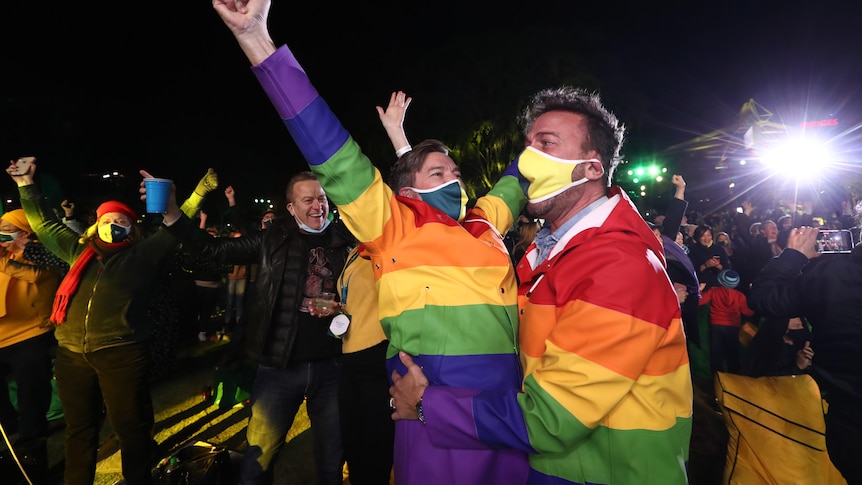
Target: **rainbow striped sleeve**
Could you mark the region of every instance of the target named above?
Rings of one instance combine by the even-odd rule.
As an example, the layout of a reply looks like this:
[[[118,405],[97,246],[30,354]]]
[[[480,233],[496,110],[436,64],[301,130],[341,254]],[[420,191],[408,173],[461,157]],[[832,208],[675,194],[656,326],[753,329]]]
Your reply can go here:
[[[340,208],[348,227],[360,241],[372,241],[382,234],[385,222],[391,218],[389,202],[380,204],[379,197],[392,198],[392,193],[384,183],[380,174],[346,130],[311,83],[305,72],[287,46],[282,46],[266,60],[252,69],[277,111],[313,172],[317,175],[327,195]],[[351,214],[362,214],[361,224]]]
[[[531,483],[643,483],[652,484],[685,483],[685,470],[691,426],[692,391],[686,345],[676,301],[660,261],[654,256],[646,258],[623,241],[610,244],[586,242],[581,253],[562,260],[545,274],[544,282],[535,286],[528,299],[521,297],[520,343],[525,376],[522,393],[493,391],[471,392],[462,389],[428,388],[423,399],[426,422],[440,447],[470,448],[478,442],[531,452]]]

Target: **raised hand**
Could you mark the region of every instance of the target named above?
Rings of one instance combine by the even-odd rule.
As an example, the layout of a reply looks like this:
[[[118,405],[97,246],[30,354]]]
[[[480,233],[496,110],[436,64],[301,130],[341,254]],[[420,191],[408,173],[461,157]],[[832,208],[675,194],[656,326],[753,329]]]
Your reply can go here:
[[[263,61],[276,50],[275,46],[270,37],[267,28],[267,22],[271,1],[267,0],[212,0],[213,7],[226,25],[233,34],[252,65],[256,65]]]
[[[10,160],[10,164],[6,169],[6,171],[19,187],[32,184],[36,168],[36,158],[31,156],[27,157],[21,157],[16,160]]]
[[[403,123],[406,115],[406,111],[413,98],[408,96],[402,91],[398,91],[391,94],[389,103],[386,109],[376,105],[376,107],[381,123],[393,145],[393,149],[397,151],[403,147],[410,147],[409,142],[403,129]]]
[[[816,247],[816,241],[819,230],[806,226],[792,229],[788,238],[787,248],[799,251],[809,259],[821,256],[821,253],[817,252]]]

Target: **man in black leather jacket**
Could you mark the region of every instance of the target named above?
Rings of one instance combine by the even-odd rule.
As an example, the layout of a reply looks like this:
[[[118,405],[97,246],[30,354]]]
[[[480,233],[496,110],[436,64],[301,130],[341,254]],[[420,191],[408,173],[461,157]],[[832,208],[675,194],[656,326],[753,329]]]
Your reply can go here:
[[[315,458],[319,483],[341,484],[343,458],[338,407],[338,385],[340,373],[341,340],[328,335],[329,322],[336,311],[312,314],[311,301],[319,292],[335,292],[336,281],[354,242],[352,235],[339,223],[333,222],[326,196],[315,176],[309,172],[301,172],[290,179],[286,191],[290,216],[275,219],[267,230],[254,232],[237,238],[211,238],[202,231],[191,237],[178,236],[187,249],[228,264],[257,264],[259,268],[256,283],[249,293],[243,323],[246,355],[258,365],[251,397],[252,412],[247,431],[248,444],[241,470],[243,484],[272,483],[271,463],[284,441],[300,405],[306,399],[315,445]],[[165,217],[168,224],[177,217],[172,202]]]

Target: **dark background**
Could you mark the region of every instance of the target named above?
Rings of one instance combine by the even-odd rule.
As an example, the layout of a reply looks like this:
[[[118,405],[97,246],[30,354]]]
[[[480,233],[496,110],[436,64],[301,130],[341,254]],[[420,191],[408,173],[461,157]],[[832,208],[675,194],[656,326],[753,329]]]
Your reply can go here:
[[[842,124],[831,132],[840,142],[846,159],[856,162],[862,66],[858,52],[861,40],[857,2],[688,2],[581,2],[554,0],[517,4],[483,1],[308,3],[274,1],[269,23],[276,44],[289,44],[323,96],[375,162],[384,167],[394,158],[373,106],[387,104],[390,92],[401,89],[414,97],[405,128],[411,141],[431,137],[447,140],[472,130],[484,119],[511,120],[533,91],[567,82],[598,90],[606,103],[630,128],[623,155],[629,160],[661,154],[663,163],[686,177],[692,202],[708,209],[735,201],[708,195],[726,187],[727,179],[718,180],[712,155],[667,149],[732,124],[742,105],[752,98],[775,115],[774,119],[793,127],[805,120],[837,117]],[[0,105],[0,155],[9,160],[28,153],[39,157],[39,177],[56,188],[57,197],[81,202],[129,196],[129,185],[137,186],[139,169],[176,180],[181,194],[190,191],[209,166],[217,168],[222,186],[233,185],[241,202],[250,204],[253,197],[274,198],[280,209],[286,179],[306,165],[251,72],[245,58],[207,0],[182,1],[163,4],[120,2],[24,2],[4,7],[2,41],[3,90]],[[12,207],[17,196],[11,180],[0,182],[0,192]],[[102,183],[99,175],[114,171],[124,178]],[[217,206],[225,199],[217,192],[207,203]]]

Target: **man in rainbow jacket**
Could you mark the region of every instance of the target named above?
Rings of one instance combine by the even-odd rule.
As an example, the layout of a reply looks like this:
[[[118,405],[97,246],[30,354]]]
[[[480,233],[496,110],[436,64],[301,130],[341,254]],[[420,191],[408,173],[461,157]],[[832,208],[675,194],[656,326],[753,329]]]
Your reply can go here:
[[[521,360],[525,375],[522,392],[501,392],[437,386],[407,354],[401,356],[409,371],[390,389],[397,406],[396,419],[415,419],[420,412],[437,445],[463,449],[478,442],[530,452],[530,484],[685,484],[692,416],[692,387],[685,339],[676,295],[666,273],[661,245],[622,190],[610,186],[624,131],[618,120],[602,106],[596,95],[565,86],[536,93],[523,116],[527,147],[517,160],[517,168],[527,184],[528,212],[546,222],[516,267],[520,279],[519,300]]]
[[[379,318],[389,343],[387,354],[388,371],[407,372],[399,358],[399,350],[412,355],[436,385],[473,388],[495,393],[516,394],[522,379],[517,340],[517,289],[514,271],[500,233],[506,232],[525,203],[525,195],[516,176],[506,175],[469,210],[460,173],[444,144],[436,140],[424,140],[397,161],[387,183],[328,107],[286,45],[276,49],[266,29],[269,1],[227,2],[217,0],[212,3],[251,62],[252,69],[329,197],[337,205],[341,218],[363,246],[372,263],[377,290]],[[396,484],[424,485],[494,483],[525,483],[528,471],[526,452],[479,443],[467,448],[440,447],[430,429],[417,419],[396,422],[393,468]]]

